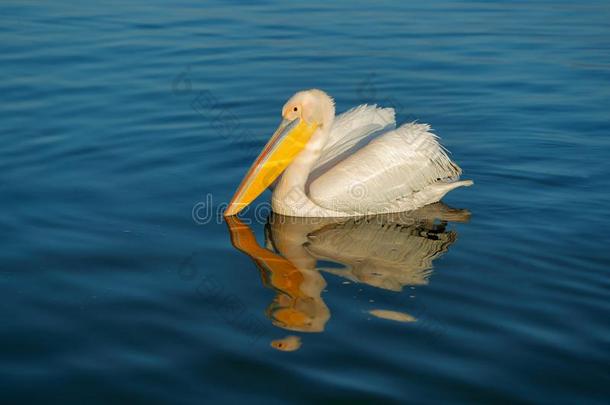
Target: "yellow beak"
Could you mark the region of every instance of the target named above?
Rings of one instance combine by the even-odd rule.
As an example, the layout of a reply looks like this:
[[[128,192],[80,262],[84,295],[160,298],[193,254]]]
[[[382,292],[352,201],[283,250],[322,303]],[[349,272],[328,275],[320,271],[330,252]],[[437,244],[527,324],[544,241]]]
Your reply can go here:
[[[279,176],[294,159],[299,152],[303,149],[317,128],[318,124],[311,124],[298,118],[292,121],[284,119],[276,131],[248,171],[234,195],[224,215],[229,216],[235,215],[247,206],[272,184],[275,179]]]

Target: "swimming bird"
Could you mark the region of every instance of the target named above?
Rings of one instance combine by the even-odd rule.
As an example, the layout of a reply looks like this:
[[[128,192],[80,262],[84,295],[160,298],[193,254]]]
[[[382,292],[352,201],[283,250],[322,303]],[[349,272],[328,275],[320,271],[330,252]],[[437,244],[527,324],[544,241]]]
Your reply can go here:
[[[473,185],[471,180],[458,181],[462,170],[449,157],[427,124],[411,123],[396,127],[394,110],[373,105],[361,105],[335,117],[335,101],[322,90],[312,89],[295,93],[282,108],[282,122],[248,171],[234,195],[225,212],[225,217],[237,214],[268,188],[273,187],[271,210],[281,215],[299,217],[345,217],[409,211],[438,201],[448,192],[458,187]]]

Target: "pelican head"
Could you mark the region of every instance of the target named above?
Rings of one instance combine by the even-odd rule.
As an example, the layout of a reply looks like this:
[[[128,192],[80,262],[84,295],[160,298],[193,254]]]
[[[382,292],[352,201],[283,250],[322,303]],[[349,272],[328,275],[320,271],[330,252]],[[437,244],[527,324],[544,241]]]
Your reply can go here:
[[[298,92],[291,97],[282,108],[282,120],[279,126],[250,168],[240,184],[225,212],[225,216],[235,215],[247,206],[276,180],[295,158],[306,146],[314,134],[320,130],[327,134],[333,121],[335,113],[334,102],[325,92],[317,89],[313,89]]]

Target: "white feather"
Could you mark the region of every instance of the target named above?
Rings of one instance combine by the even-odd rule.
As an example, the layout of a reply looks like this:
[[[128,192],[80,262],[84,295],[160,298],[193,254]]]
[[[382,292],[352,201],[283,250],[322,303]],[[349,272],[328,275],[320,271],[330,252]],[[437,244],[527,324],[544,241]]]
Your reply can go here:
[[[438,201],[449,190],[461,185],[469,185],[465,182],[451,183],[459,178],[461,170],[448,156],[443,147],[439,144],[437,136],[431,133],[429,125],[411,123],[383,134],[321,175],[310,184],[309,196],[317,204],[325,208],[350,213],[368,213],[397,212]]]
[[[325,171],[330,167],[350,154],[377,135],[395,127],[395,113],[393,108],[380,108],[375,105],[368,105],[364,104],[353,108],[337,116],[334,121],[327,142],[313,168],[311,177],[314,178],[321,172]]]

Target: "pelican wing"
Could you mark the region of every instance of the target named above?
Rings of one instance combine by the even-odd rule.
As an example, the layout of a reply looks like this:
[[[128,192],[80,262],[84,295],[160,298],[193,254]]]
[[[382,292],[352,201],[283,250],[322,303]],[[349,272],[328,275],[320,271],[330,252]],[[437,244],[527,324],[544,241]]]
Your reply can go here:
[[[395,127],[395,113],[393,108],[381,108],[374,105],[368,105],[364,104],[353,108],[337,116],[334,122],[327,142],[322,152],[320,157],[312,170],[311,179],[315,179],[319,175],[335,164],[340,161],[376,136]]]
[[[431,133],[429,125],[411,123],[381,135],[322,174],[311,183],[309,191],[311,199],[322,207],[344,212],[365,213],[395,212],[413,208],[439,200],[447,191],[460,185],[468,185],[470,182],[456,182],[462,171],[448,156],[444,148],[439,144],[437,136]]]

